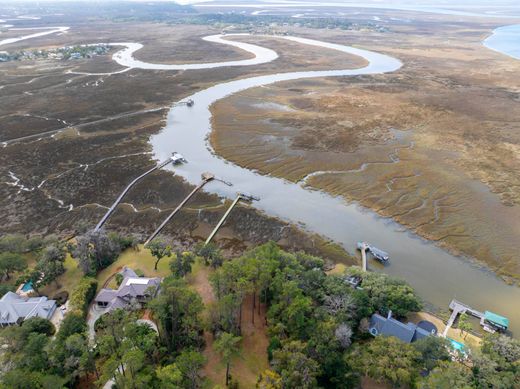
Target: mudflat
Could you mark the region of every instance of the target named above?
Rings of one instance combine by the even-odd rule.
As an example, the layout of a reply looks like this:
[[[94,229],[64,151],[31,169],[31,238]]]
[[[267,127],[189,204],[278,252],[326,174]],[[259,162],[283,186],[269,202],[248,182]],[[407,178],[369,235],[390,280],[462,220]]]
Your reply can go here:
[[[48,234],[53,233],[67,235],[94,226],[124,187],[134,178],[155,165],[148,140],[164,126],[166,114],[171,104],[199,90],[223,81],[258,74],[272,73],[280,67],[297,70],[304,55],[303,49],[282,55],[277,62],[259,66],[187,71],[147,71],[135,69],[121,74],[78,74],[83,73],[111,73],[123,69],[110,58],[118,48],[114,47],[105,55],[68,61],[50,59],[5,62],[0,69],[0,142],[30,137],[5,144],[0,155],[0,206],[3,210],[0,220],[0,233]],[[97,20],[93,23],[72,21],[67,34],[53,34],[4,46],[1,50],[14,51],[53,48],[71,45],[106,42],[141,42],[145,47],[136,53],[136,58],[161,63],[182,63],[246,59],[250,57],[248,53],[229,46],[205,42],[200,38],[220,32],[208,26],[172,25],[141,22],[114,22]],[[222,246],[237,253],[252,244],[273,240],[287,247],[309,250],[335,260],[353,263],[353,259],[331,242],[263,214],[248,206],[240,206],[234,211],[224,229],[216,236]],[[194,187],[167,171],[158,171],[133,188],[107,224],[108,229],[148,236]],[[214,195],[201,191],[162,233],[188,245],[205,238],[229,205]],[[326,67],[316,48],[315,59],[311,65],[317,68]],[[67,25],[66,21],[60,20],[58,25]],[[359,59],[351,57],[357,67]]]
[[[505,279],[514,282],[520,280],[520,260],[517,256],[520,225],[520,136],[518,120],[520,113],[520,92],[517,79],[520,62],[485,48],[481,42],[497,25],[486,21],[464,21],[441,17],[414,15],[414,22],[393,23],[389,33],[320,31],[320,40],[352,45],[388,54],[404,62],[403,69],[391,74],[337,79],[316,79],[283,83],[247,90],[218,102],[212,107],[213,123],[212,144],[218,154],[239,165],[314,187],[359,203],[395,220],[424,237],[456,253],[471,257],[486,265]],[[298,28],[292,33],[316,39],[315,31]],[[332,52],[329,60],[337,66],[341,61]]]

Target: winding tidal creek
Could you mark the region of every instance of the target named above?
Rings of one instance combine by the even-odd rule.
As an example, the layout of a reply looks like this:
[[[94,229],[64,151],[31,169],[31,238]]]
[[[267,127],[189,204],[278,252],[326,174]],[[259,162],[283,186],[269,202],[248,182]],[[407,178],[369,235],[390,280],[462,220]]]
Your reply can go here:
[[[161,132],[151,138],[154,159],[163,161],[176,151],[184,155],[189,163],[175,168],[175,172],[193,184],[199,184],[201,172],[209,171],[235,185],[231,188],[216,184],[206,186],[206,190],[227,198],[234,198],[237,190],[248,192],[261,198],[254,206],[270,215],[292,223],[302,224],[310,231],[318,233],[340,244],[351,253],[356,253],[357,241],[366,241],[390,253],[390,263],[384,267],[371,260],[369,266],[372,270],[384,272],[404,279],[411,284],[425,301],[445,310],[453,297],[479,310],[490,310],[510,318],[512,332],[520,335],[520,288],[507,285],[492,273],[474,264],[468,259],[460,258],[415,235],[390,219],[379,217],[376,213],[344,200],[293,182],[260,174],[233,164],[215,155],[208,142],[208,136],[212,130],[210,108],[216,101],[243,90],[284,81],[322,77],[350,77],[398,71],[402,65],[400,61],[388,56],[356,48],[296,37],[282,37],[291,41],[323,48],[325,55],[328,50],[335,50],[365,58],[370,63],[364,68],[280,73],[264,76],[259,76],[222,83],[193,94],[185,99],[194,99],[195,105],[191,107],[173,104],[168,114],[167,123]],[[253,53],[255,58],[246,60],[200,64],[173,65],[153,64],[133,59],[133,53],[143,46],[137,43],[112,44],[126,47],[114,54],[113,59],[126,68],[121,71],[106,74],[122,73],[134,68],[160,70],[207,69],[224,66],[239,66],[260,64],[275,60],[279,56],[272,50],[255,45],[231,41],[220,36],[212,36],[205,39],[215,43],[228,44]],[[489,47],[517,58],[519,39],[513,38],[517,49],[505,48],[500,42],[500,36],[510,40],[510,30],[498,29],[484,44]],[[0,41],[1,45],[48,34],[65,32],[68,27],[57,27],[33,34],[7,40]],[[520,28],[516,26],[516,37]]]
[[[245,89],[263,86],[282,81],[321,77],[349,77],[398,71],[402,64],[397,59],[384,55],[351,47],[295,37],[283,37],[286,39],[304,44],[321,47],[325,50],[337,50],[365,58],[370,63],[364,68],[282,73],[253,77],[219,84],[188,96],[196,102],[193,108],[175,104],[169,112],[166,125],[162,131],[151,138],[154,158],[164,160],[174,151],[180,152],[189,160],[187,164],[175,168],[175,172],[194,185],[198,183],[202,172],[209,171],[235,184],[230,188],[216,184],[207,186],[206,190],[227,198],[234,198],[237,190],[246,191],[261,198],[254,206],[268,214],[289,222],[302,224],[310,231],[318,233],[335,241],[352,253],[356,253],[356,242],[366,241],[390,253],[390,263],[384,267],[371,261],[369,266],[374,270],[384,272],[404,279],[412,285],[424,300],[445,310],[453,297],[477,309],[493,311],[510,318],[512,332],[520,333],[520,288],[507,285],[492,273],[474,264],[468,259],[460,258],[415,235],[390,219],[380,217],[373,212],[339,198],[281,179],[260,174],[233,164],[215,155],[208,142],[208,136],[212,130],[210,106],[217,101]]]

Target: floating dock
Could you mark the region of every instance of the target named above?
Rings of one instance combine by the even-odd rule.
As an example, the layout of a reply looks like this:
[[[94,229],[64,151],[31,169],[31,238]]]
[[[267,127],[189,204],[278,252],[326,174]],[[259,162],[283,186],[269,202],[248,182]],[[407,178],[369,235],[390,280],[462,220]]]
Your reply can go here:
[[[509,320],[506,318],[489,311],[482,312],[474,309],[467,305],[454,299],[450,302],[449,307],[452,311],[452,312],[442,336],[446,337],[449,329],[450,329],[459,315],[464,313],[480,319],[480,324],[485,331],[492,333],[496,332],[498,330],[506,331],[509,326]]]
[[[366,269],[366,259],[364,254],[364,252],[365,254],[367,249],[374,257],[375,258],[382,263],[384,263],[388,262],[389,258],[389,254],[365,242],[358,242],[357,247],[362,252],[363,258],[363,267],[365,271]]]

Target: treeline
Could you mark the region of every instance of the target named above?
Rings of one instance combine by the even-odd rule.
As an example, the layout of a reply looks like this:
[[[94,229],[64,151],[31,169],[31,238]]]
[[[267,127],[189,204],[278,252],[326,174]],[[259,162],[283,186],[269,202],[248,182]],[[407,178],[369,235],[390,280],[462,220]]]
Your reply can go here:
[[[399,387],[438,389],[451,388],[514,388],[520,386],[520,342],[509,337],[497,335],[486,338],[481,348],[468,355],[456,354],[447,340],[439,337],[428,337],[408,345],[393,337],[373,337],[368,334],[369,318],[375,311],[385,315],[391,310],[395,317],[405,317],[408,313],[421,310],[421,303],[411,287],[404,282],[385,275],[371,272],[365,273],[356,268],[348,269],[344,275],[326,275],[321,259],[301,253],[286,253],[274,244],[270,243],[253,249],[240,258],[227,262],[211,276],[211,280],[218,302],[210,309],[210,328],[220,340],[223,336],[240,341],[242,320],[255,320],[252,310],[259,308],[258,301],[266,302],[269,341],[268,353],[270,368],[259,377],[257,387],[262,388],[357,388],[364,376]],[[346,278],[353,275],[363,277],[362,289],[354,289],[346,282]],[[243,307],[246,295],[252,296],[251,307]]]
[[[69,242],[68,249],[72,256],[78,261],[78,265],[82,271],[87,276],[95,276],[101,270],[113,263],[121,253],[124,250],[128,248],[136,248],[139,242],[137,238],[133,236],[124,236],[114,232],[108,233],[104,230],[95,231],[91,230],[75,238],[74,242]]]
[[[123,236],[113,232],[109,233],[102,230],[97,232],[91,231],[77,237],[73,240],[67,242],[54,235],[50,235],[46,237],[36,236],[27,238],[20,234],[5,235],[0,240],[0,297],[9,291],[14,291],[17,285],[28,282],[32,283],[32,287],[37,293],[39,288],[54,282],[66,271],[65,264],[67,253],[71,254],[73,258],[77,260],[79,267],[85,276],[95,276],[97,272],[109,266],[120,254],[123,250],[138,246],[138,239],[132,236]],[[28,263],[30,258],[35,258],[36,264],[29,269]],[[12,278],[12,274],[16,274],[16,278]]]
[[[321,29],[327,28],[330,29],[355,30],[364,29],[376,30],[381,32],[389,30],[385,27],[381,26],[371,22],[362,23],[349,21],[350,20],[342,18],[326,17],[313,18],[301,17],[297,18],[291,17],[272,15],[247,15],[235,13],[203,13],[201,14],[191,14],[184,16],[180,16],[170,21],[169,24],[183,24],[206,25],[211,25],[219,27],[233,26],[243,28],[252,28],[267,27],[273,24],[280,26],[302,26],[310,28]]]
[[[55,329],[50,321],[40,318],[31,318],[23,322],[22,326],[12,326],[1,330],[0,337],[3,345],[7,345],[2,355],[3,373],[1,377],[1,387],[17,389],[46,388],[58,388],[73,387],[80,377],[91,374],[99,374],[95,363],[96,355],[95,349],[89,345],[87,333],[87,326],[83,316],[70,313],[66,315],[60,326],[58,333],[53,337]]]
[[[64,264],[67,251],[65,243],[56,236],[51,235],[46,237],[35,236],[28,238],[20,234],[4,235],[0,240],[0,297],[9,291],[14,291],[17,285],[24,282],[32,282],[33,289],[49,284],[66,271]],[[31,255],[36,258],[36,265],[30,269],[28,267],[28,259]],[[19,276],[15,279],[11,277],[15,273]]]
[[[102,386],[110,381],[118,388],[201,388],[209,385],[201,371],[207,362],[202,351],[205,346],[204,330],[214,334],[213,348],[226,366],[226,387],[239,388],[233,364],[241,350],[244,323],[263,317],[254,312],[266,308],[269,368],[258,376],[257,387],[265,389],[320,388],[359,388],[362,378],[367,376],[395,387],[430,389],[510,389],[520,387],[520,342],[502,335],[488,336],[481,347],[466,355],[453,353],[447,340],[431,336],[408,345],[393,337],[372,337],[368,332],[369,318],[375,311],[385,315],[391,310],[394,316],[401,317],[421,309],[421,303],[411,287],[404,282],[382,274],[361,272],[358,268],[348,268],[345,274],[326,274],[323,259],[303,253],[287,253],[271,242],[255,248],[236,259],[226,260],[215,246],[200,246],[193,252],[173,252],[170,246],[158,241],[154,243],[156,257],[169,259],[171,275],[162,281],[159,294],[147,304],[148,316],[138,306],[125,310],[115,310],[97,320],[95,336],[90,343],[85,317],[88,306],[95,293],[97,285],[94,279],[85,277],[71,294],[70,308],[55,337],[53,325],[42,319],[29,319],[21,325],[3,329],[0,334],[4,347],[0,388],[53,388],[74,387],[84,380]],[[121,237],[93,235],[89,233],[73,247],[89,246],[85,269],[91,272],[105,252],[111,255],[129,242]],[[196,261],[213,268],[209,279],[217,301],[205,308],[200,295],[184,280]],[[363,277],[362,289],[353,288],[345,280],[352,275]],[[104,250],[98,250],[86,242],[96,242]]]
[[[106,45],[89,45],[87,46],[81,45],[70,46],[53,49],[44,49],[17,51],[8,53],[6,52],[0,52],[0,62],[31,60],[47,59],[50,58],[68,60],[68,59],[89,58],[93,56],[106,54],[111,49]]]

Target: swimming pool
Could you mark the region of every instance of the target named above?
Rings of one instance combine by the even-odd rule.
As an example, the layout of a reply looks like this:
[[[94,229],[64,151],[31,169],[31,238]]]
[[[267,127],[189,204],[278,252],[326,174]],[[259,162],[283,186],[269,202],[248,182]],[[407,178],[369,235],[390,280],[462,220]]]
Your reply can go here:
[[[452,346],[452,348],[456,351],[465,352],[465,348],[464,344],[461,343],[450,338],[447,338],[450,342]]]
[[[21,290],[24,292],[28,292],[33,290],[33,285],[31,281],[30,281],[28,282],[27,282],[23,285]]]

